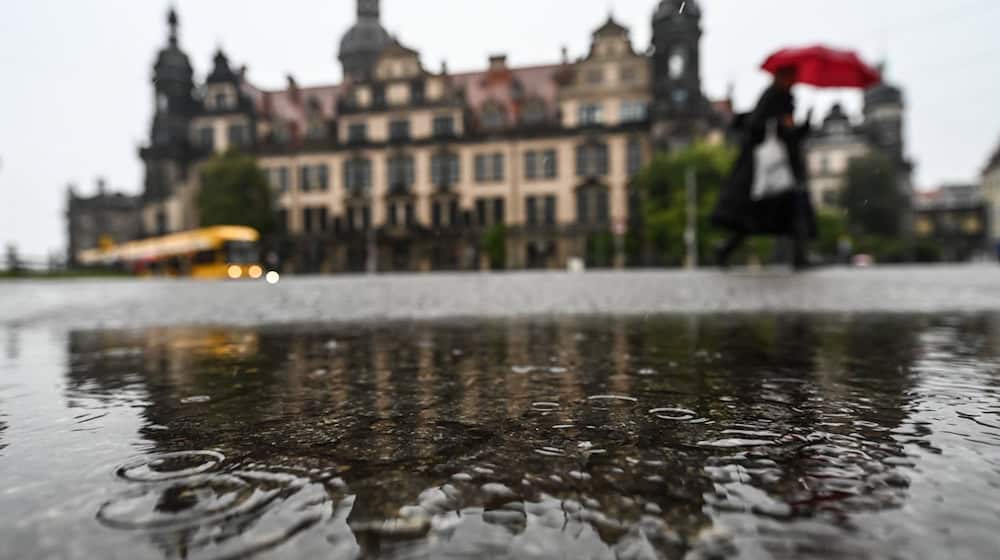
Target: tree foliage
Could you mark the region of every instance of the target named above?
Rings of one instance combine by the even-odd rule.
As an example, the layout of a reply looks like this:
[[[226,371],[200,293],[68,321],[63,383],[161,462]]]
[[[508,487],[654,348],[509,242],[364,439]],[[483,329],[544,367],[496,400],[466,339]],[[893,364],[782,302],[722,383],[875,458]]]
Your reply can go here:
[[[907,203],[906,197],[899,187],[895,165],[889,157],[877,152],[864,157],[852,159],[848,166],[842,200],[842,204],[847,213],[847,218],[850,229],[855,235],[895,237],[901,234],[903,216]]]
[[[506,238],[507,240],[506,228],[501,224],[497,224],[486,230],[483,234],[481,242],[481,246],[484,254],[488,259],[490,264],[490,268],[494,270],[502,270],[506,264]]]
[[[699,254],[702,262],[710,261],[711,249],[720,240],[721,234],[710,225],[710,216],[718,199],[719,193],[735,159],[735,153],[730,147],[698,143],[684,149],[659,154],[636,176],[635,181],[642,197],[643,233],[644,241],[654,253],[659,264],[676,266],[683,263],[686,249],[684,235],[687,222],[687,205],[686,176],[690,168],[694,172],[698,190],[697,214]]]
[[[198,198],[200,222],[202,226],[223,225],[239,225],[252,227],[263,233],[271,233],[275,224],[272,195],[266,176],[251,156],[231,151],[216,156],[205,165],[201,174],[201,187]]]

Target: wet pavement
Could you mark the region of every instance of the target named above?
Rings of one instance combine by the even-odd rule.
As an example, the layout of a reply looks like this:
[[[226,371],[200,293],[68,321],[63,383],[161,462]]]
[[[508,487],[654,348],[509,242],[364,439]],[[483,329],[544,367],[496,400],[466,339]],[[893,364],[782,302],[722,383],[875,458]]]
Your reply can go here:
[[[110,329],[68,327],[40,318],[0,323],[0,558],[240,558],[252,553],[279,558],[898,558],[994,558],[1000,536],[1000,313],[710,313],[582,316],[204,326],[134,326]]]
[[[601,271],[578,274],[542,272],[310,277],[288,278],[273,286],[262,281],[226,282],[105,280],[50,282],[5,282],[0,285],[0,323],[27,326],[50,325],[62,328],[120,328],[173,325],[244,325],[470,317],[497,318],[607,314],[641,316],[651,313],[786,312],[913,312],[1000,311],[1000,267],[985,265],[923,267],[908,266],[861,269],[829,268],[796,275],[780,268],[761,271],[739,270],[724,274],[713,271]]]

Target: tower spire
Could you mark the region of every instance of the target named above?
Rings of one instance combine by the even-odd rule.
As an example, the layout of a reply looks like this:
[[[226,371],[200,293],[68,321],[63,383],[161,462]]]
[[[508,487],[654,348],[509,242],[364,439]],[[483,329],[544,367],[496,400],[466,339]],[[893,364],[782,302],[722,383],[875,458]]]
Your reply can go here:
[[[357,14],[359,19],[371,19],[378,20],[380,16],[379,0],[358,0],[357,7]]]
[[[178,33],[179,19],[175,9],[172,5],[168,12],[167,21],[169,28],[169,40],[171,45],[177,45],[178,41]]]

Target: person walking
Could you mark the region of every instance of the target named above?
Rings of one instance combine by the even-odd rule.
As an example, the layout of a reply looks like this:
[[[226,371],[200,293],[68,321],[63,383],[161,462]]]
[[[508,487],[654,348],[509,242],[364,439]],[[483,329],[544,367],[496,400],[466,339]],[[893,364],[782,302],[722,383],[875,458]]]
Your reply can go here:
[[[816,219],[806,184],[806,172],[802,149],[810,130],[811,111],[803,124],[796,124],[794,119],[795,105],[791,89],[798,79],[796,66],[787,66],[775,70],[773,83],[764,91],[756,107],[751,113],[738,116],[733,125],[741,135],[740,152],[730,176],[724,185],[712,217],[714,224],[731,232],[729,239],[716,250],[717,265],[726,268],[733,254],[749,235],[788,236],[793,242],[793,265],[796,271],[808,267],[808,242],[817,235]],[[787,164],[794,179],[792,187],[760,198],[754,194],[757,150],[768,138],[770,128],[787,152]]]

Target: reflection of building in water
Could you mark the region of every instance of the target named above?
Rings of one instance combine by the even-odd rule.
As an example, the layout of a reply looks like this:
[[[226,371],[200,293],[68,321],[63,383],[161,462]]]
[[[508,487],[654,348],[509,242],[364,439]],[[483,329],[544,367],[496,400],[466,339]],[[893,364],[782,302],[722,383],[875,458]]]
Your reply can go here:
[[[155,113],[148,143],[141,151],[146,171],[142,216],[146,232],[160,233],[195,228],[199,169],[211,155],[233,148],[252,153],[269,176],[279,207],[279,218],[288,243],[283,252],[288,266],[301,271],[363,270],[370,262],[385,270],[465,269],[491,265],[521,268],[563,267],[571,257],[585,257],[595,267],[623,263],[625,255],[609,253],[607,238],[624,235],[630,212],[630,181],[656,145],[664,149],[684,145],[697,137],[718,141],[728,116],[729,102],[708,103],[701,85],[701,12],[698,1],[661,0],[651,19],[653,50],[632,42],[629,29],[611,17],[593,31],[588,52],[573,60],[568,53],[548,64],[511,66],[504,55],[491,56],[485,68],[465,73],[425,67],[418,52],[383,30],[378,0],[359,0],[356,21],[340,42],[339,58],[347,79],[338,84],[302,87],[290,75],[283,89],[262,89],[251,84],[244,67],[236,69],[220,49],[203,84],[195,81],[192,65],[181,47],[178,17],[171,11],[168,44],[159,52],[154,69]],[[507,226],[498,252],[486,239],[499,226]]]
[[[18,328],[8,326],[4,330],[4,354],[7,359],[12,361],[17,360],[20,354],[20,333]]]
[[[848,511],[896,506],[906,493],[877,478],[892,468],[882,460],[902,452],[891,431],[906,424],[914,380],[907,369],[919,350],[915,341],[924,324],[905,318],[752,317],[748,316],[488,322],[233,330],[167,329],[136,333],[73,333],[69,389],[85,384],[113,388],[140,378],[145,388],[142,434],[155,451],[214,449],[227,456],[226,472],[248,468],[277,473],[328,473],[343,480],[325,486],[327,501],[352,500],[340,520],[348,536],[369,552],[397,538],[385,526],[413,530],[415,542],[432,529],[418,517],[432,511],[445,517],[461,509],[472,521],[448,519],[452,528],[478,544],[485,525],[501,525],[503,540],[569,525],[587,534],[601,550],[628,542],[646,517],[654,517],[682,535],[696,535],[706,522],[706,503],[730,484],[710,478],[735,465],[746,475],[737,482],[789,503],[804,517],[817,510]],[[773,440],[748,449],[706,448],[699,442],[742,438]],[[648,413],[653,406],[692,410],[692,422],[658,419]],[[196,545],[191,537],[171,532],[173,550]],[[555,411],[531,406],[541,400],[559,403]],[[587,398],[602,395],[636,398],[606,402]],[[751,507],[734,494],[723,504]],[[181,402],[195,394],[211,397],[207,402]],[[498,496],[482,489],[489,483],[501,485]],[[558,527],[544,526],[543,517],[559,518]],[[857,493],[847,496],[836,493],[848,486]],[[452,479],[459,472],[473,479]]]

